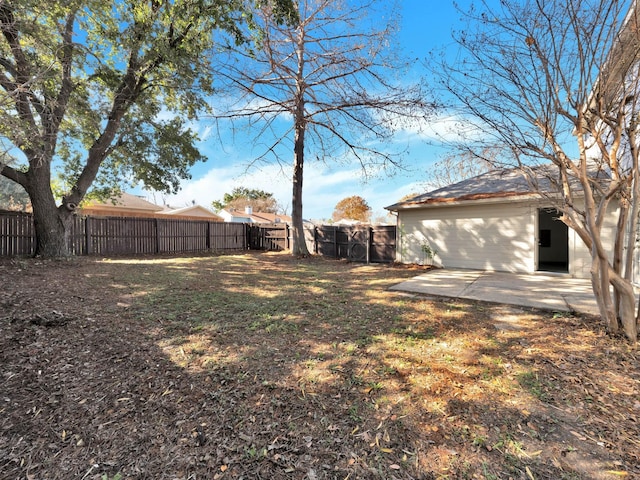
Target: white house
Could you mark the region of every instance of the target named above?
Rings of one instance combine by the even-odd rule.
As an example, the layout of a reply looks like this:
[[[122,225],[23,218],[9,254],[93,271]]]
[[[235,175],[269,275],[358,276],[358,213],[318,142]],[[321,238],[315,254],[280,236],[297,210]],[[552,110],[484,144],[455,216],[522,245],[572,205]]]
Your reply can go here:
[[[562,273],[581,278],[590,278],[590,253],[576,233],[557,219],[558,215],[550,200],[534,191],[523,172],[516,169],[492,171],[400,202],[385,208],[397,214],[398,235],[397,261],[404,263],[422,263],[424,259],[423,244],[437,251],[436,262],[445,267],[528,273],[540,271]],[[607,236],[608,248],[612,246],[611,236],[617,220],[616,210],[612,209],[606,220],[603,235]]]
[[[221,222],[223,221],[222,217],[214,213],[210,210],[200,205],[195,204],[190,206],[175,209],[171,208],[166,208],[159,213],[168,217],[183,218],[187,218],[197,220],[205,220]]]
[[[223,209],[218,212],[218,215],[223,218],[225,222],[274,224],[279,223],[284,223],[291,224],[292,221],[290,216],[281,214],[277,214],[260,212],[254,212],[252,207],[246,206],[244,211],[232,209]]]

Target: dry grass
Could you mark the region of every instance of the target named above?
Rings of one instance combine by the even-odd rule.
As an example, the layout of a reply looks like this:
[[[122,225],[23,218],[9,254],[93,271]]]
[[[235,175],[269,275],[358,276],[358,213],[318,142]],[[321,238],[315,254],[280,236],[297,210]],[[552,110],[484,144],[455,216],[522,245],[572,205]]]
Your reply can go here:
[[[79,259],[68,262],[8,261],[0,265],[5,284],[0,300],[4,314],[0,319],[0,478],[23,479],[207,478],[284,479],[601,479],[640,476],[638,449],[640,442],[640,377],[635,349],[603,334],[593,319],[519,310],[511,307],[406,296],[386,290],[392,285],[419,272],[409,268],[352,264],[315,258],[298,260],[285,254],[244,254],[240,255],[105,260]]]

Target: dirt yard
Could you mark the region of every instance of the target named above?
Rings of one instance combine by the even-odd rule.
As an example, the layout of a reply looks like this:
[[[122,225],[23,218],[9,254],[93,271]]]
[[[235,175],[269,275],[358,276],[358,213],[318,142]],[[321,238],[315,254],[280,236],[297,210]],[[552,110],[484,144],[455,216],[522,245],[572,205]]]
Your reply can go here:
[[[83,258],[66,261],[0,260],[0,478],[33,480],[204,479],[593,479],[640,478],[640,367],[637,348],[605,335],[598,320],[480,303],[430,299],[387,291],[389,286],[421,272],[407,267],[356,264],[316,258],[298,260],[286,254],[243,254],[184,258],[102,259]]]

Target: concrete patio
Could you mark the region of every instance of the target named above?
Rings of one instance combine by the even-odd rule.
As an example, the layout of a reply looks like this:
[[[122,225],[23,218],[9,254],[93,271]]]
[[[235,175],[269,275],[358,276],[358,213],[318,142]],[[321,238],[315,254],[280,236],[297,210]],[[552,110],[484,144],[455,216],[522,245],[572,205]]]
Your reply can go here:
[[[432,296],[477,300],[557,311],[575,312],[598,316],[598,309],[589,280],[572,278],[562,274],[520,274],[458,269],[435,269],[391,287],[391,290],[415,293]]]

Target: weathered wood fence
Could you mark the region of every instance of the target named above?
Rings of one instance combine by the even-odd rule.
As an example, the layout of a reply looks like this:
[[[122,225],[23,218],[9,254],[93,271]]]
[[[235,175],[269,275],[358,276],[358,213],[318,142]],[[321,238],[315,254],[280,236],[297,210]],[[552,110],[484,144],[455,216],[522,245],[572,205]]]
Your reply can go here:
[[[290,227],[286,224],[251,224],[172,219],[127,217],[74,217],[69,239],[71,253],[75,255],[129,255],[210,251],[227,251],[251,249],[277,251],[290,249]],[[396,245],[396,226],[313,226],[305,228],[305,236],[309,250],[320,255],[336,258],[345,258],[352,261],[386,263],[395,261]],[[35,250],[35,231],[31,214],[0,211],[0,256],[32,255]]]
[[[279,251],[290,249],[290,228],[288,224],[278,223],[274,224],[254,224],[248,225],[248,240],[249,248],[256,250]]]
[[[31,254],[34,250],[35,246],[35,231],[32,216],[26,213],[14,212],[0,212],[0,255],[5,256],[14,256]]]
[[[104,255],[174,253],[203,251],[247,250],[247,232],[245,224],[172,219],[126,217],[74,217],[69,239],[71,253],[75,255]],[[1,212],[0,217],[0,256],[32,255],[35,250],[35,233],[32,216],[28,214],[9,212]]]
[[[356,226],[316,226],[307,235],[308,243],[313,249],[314,253],[335,258],[344,258],[351,261],[371,263],[390,263],[396,260],[396,226],[380,226],[358,225]]]

